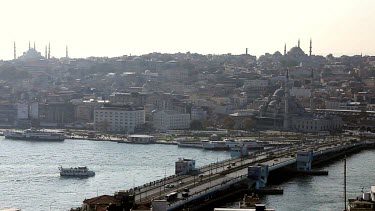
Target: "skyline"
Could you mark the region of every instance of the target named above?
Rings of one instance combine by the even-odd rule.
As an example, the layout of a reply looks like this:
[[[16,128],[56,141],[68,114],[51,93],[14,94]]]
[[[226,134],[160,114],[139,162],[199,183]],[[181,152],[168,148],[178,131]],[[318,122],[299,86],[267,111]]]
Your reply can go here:
[[[156,52],[167,53],[188,52],[204,54],[244,54],[247,47],[249,54],[258,56],[266,53],[283,52],[285,42],[288,50],[297,45],[297,40],[301,39],[301,47],[307,54],[310,37],[313,42],[313,54],[325,56],[331,52],[334,56],[347,55],[375,55],[375,43],[371,35],[375,33],[375,28],[372,24],[375,20],[375,2],[369,0],[353,1],[347,0],[343,1],[335,0],[327,2],[320,0],[312,2],[305,1],[287,0],[282,2],[274,1],[242,1],[230,2],[222,1],[218,2],[209,0],[202,2],[196,0],[190,1],[176,2],[169,0],[150,1],[142,0],[134,2],[114,0],[105,3],[98,1],[60,1],[52,5],[45,0],[28,1],[24,0],[4,1],[6,10],[0,14],[0,18],[4,21],[3,28],[5,32],[0,41],[0,59],[8,60],[13,58],[13,41],[17,43],[17,57],[28,49],[28,42],[35,42],[37,50],[44,55],[44,46],[51,42],[51,56],[58,58],[65,56],[65,47],[69,46],[69,56],[73,58],[84,58],[92,56],[100,57],[105,56],[112,57],[132,54],[138,55]]]

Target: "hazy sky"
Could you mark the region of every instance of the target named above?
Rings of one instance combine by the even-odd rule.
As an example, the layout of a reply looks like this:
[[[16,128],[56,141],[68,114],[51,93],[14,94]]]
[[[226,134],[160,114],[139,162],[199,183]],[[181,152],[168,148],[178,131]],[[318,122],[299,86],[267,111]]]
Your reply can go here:
[[[219,54],[226,53],[239,54],[244,53],[247,46],[250,54],[259,55],[268,52],[282,51],[285,43],[288,49],[296,45],[299,37],[301,41],[301,46],[307,53],[310,36],[313,40],[313,53],[326,55],[331,52],[335,55],[348,54],[375,54],[375,0],[256,0],[123,0],[2,0],[0,16],[1,25],[0,48],[0,59],[13,59],[13,40],[17,45],[17,57],[28,48],[28,41],[36,42],[36,48],[44,54],[44,46],[51,41],[51,55],[57,57],[65,56],[65,46],[69,45],[69,57],[108,56],[114,56],[155,52],[173,53],[190,51],[205,54]]]

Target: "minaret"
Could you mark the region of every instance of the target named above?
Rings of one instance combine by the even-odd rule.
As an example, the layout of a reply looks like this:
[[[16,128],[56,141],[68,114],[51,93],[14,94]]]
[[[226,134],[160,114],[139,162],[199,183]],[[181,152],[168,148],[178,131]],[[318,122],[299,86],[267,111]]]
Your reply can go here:
[[[47,44],[45,47],[45,57],[47,60]]]
[[[289,128],[289,117],[288,113],[289,109],[288,107],[289,101],[289,84],[288,86],[289,78],[289,70],[288,68],[286,73],[285,88],[285,93],[284,100],[285,106],[284,104],[285,109],[284,114],[284,120],[283,124],[284,130],[290,129]]]
[[[248,55],[248,48],[246,48],[246,55]]]
[[[314,89],[313,85],[314,77],[313,69],[311,69],[311,77],[310,92],[310,111],[312,114],[314,110],[313,105],[313,87]]]
[[[309,53],[310,58],[312,54],[312,40],[310,37],[310,42]]]
[[[284,49],[284,55],[286,55],[286,44],[285,42]]]
[[[50,42],[48,45],[48,55],[47,59],[50,59]]]
[[[30,49],[31,48],[30,41],[29,42],[29,51]]]
[[[68,46],[66,46],[66,58],[70,58],[68,56]]]
[[[14,60],[16,60],[16,44],[14,40]]]
[[[297,45],[299,49],[300,47],[300,39],[298,39],[298,45]]]
[[[34,42],[34,50],[36,50],[35,41]]]

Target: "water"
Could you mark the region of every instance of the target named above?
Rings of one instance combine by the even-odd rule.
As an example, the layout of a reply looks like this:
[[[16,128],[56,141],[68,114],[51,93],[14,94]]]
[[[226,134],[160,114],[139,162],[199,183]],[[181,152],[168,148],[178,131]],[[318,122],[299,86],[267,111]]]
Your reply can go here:
[[[313,211],[325,211],[344,210],[344,181],[343,177],[344,167],[343,159],[332,163],[322,168],[329,171],[329,176],[306,176],[296,177],[280,186],[284,189],[284,195],[270,195],[262,199],[262,202],[266,204],[268,208],[273,208],[279,211],[298,211],[302,210]],[[370,186],[375,185],[375,168],[372,167],[375,159],[375,150],[367,150],[351,156],[347,157],[347,198],[354,198],[360,194],[363,186],[365,191],[370,191]]]
[[[105,194],[112,194],[116,191],[131,188],[163,177],[174,173],[174,162],[180,157],[196,159],[197,167],[213,162],[229,158],[231,153],[225,152],[207,151],[199,149],[179,148],[174,145],[143,145],[121,144],[110,142],[100,142],[80,140],[67,140],[58,143],[48,142],[36,142],[8,140],[0,136],[0,208],[13,207],[22,208],[23,211],[37,211],[50,210],[68,210],[72,207],[81,206],[83,199]],[[332,163],[322,168],[329,171],[329,176],[310,176],[296,177],[280,185],[284,190],[284,195],[264,196],[261,201],[270,208],[274,208],[278,211],[325,211],[342,210],[344,206],[343,187],[343,160]],[[370,186],[375,184],[375,170],[372,165],[375,158],[375,150],[369,150],[347,157],[347,184],[348,198],[352,198],[359,194],[362,188],[369,190]],[[96,176],[84,179],[74,178],[60,178],[58,169],[60,165],[67,167],[85,165],[96,172]]]
[[[84,199],[106,194],[112,195],[115,191],[127,189],[174,174],[174,163],[180,157],[196,159],[197,167],[225,159],[230,158],[230,152],[217,152],[198,149],[179,148],[175,145],[144,145],[120,144],[113,142],[101,142],[82,140],[66,140],[62,142],[39,142],[10,140],[0,137],[0,208],[16,207],[26,211],[36,211],[51,210],[69,210],[73,207],[79,207]],[[68,167],[85,165],[96,172],[95,177],[85,178],[60,178],[58,166]]]

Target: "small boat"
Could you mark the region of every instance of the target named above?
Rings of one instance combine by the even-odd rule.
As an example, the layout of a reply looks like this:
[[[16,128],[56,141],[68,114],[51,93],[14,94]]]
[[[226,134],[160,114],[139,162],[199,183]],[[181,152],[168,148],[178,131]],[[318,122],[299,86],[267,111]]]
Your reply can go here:
[[[362,190],[362,194],[358,196],[354,199],[348,199],[348,202],[347,211],[375,211],[375,186],[371,186],[370,192],[363,192]]]
[[[73,177],[88,177],[95,176],[95,172],[90,170],[85,166],[75,167],[68,168],[64,168],[60,166],[59,168],[60,172],[60,176]]]
[[[260,199],[257,194],[252,193],[252,195],[248,196],[250,195],[245,194],[243,199],[241,203],[240,204],[240,208],[255,208],[256,203],[257,204],[260,204],[261,203]]]

